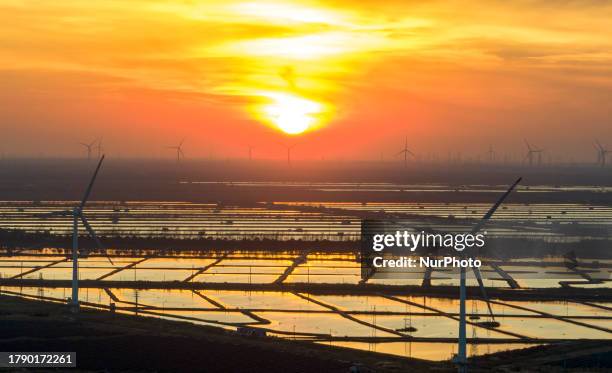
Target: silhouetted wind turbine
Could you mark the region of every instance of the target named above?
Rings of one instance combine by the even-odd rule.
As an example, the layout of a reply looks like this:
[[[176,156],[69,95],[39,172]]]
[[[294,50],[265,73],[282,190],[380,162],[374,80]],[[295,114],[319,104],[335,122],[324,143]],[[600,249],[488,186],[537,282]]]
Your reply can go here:
[[[183,144],[185,140],[184,138],[177,146],[170,146],[167,148],[176,150],[177,162],[180,162],[181,158],[183,158],[185,157],[184,153],[182,149]]]
[[[466,315],[466,267],[460,267],[460,314],[458,340],[458,352],[455,361],[457,363],[459,372],[467,372],[467,362]],[[473,228],[471,232],[474,236],[480,231],[503,202],[518,184],[523,179],[519,177],[496,202],[483,217]],[[493,327],[499,326],[499,323],[495,322],[494,314],[491,308],[479,267],[471,267],[476,278],[483,297],[486,303],[492,320],[489,324]]]
[[[92,150],[97,141],[97,139],[89,143],[81,143],[83,142],[79,143],[87,149],[87,159],[90,160],[91,160]]]
[[[298,144],[295,144],[291,145],[284,145],[287,149],[287,162],[288,166],[291,166],[291,150]]]
[[[607,159],[608,154],[612,153],[612,151],[609,150],[605,148],[596,140],[595,142],[597,151],[598,151],[598,163],[601,167],[605,167]]]
[[[601,166],[602,156],[601,149],[595,144],[597,143],[593,143],[593,147],[594,147],[597,153],[597,159],[596,164],[599,166]]]
[[[413,155],[411,156],[415,157],[415,154],[408,149],[408,141],[407,136],[405,140],[405,145],[403,149],[395,155],[405,154],[404,155],[404,164],[406,168],[407,166],[407,160],[408,154]]]
[[[104,155],[102,155],[82,199],[80,204],[71,210],[59,211],[41,215],[46,217],[53,216],[72,216],[73,223],[72,226],[72,259],[73,263],[72,272],[72,293],[70,305],[72,312],[77,313],[79,308],[78,287],[78,267],[79,249],[78,245],[79,231],[79,220],[80,220],[95,243],[97,247],[105,253],[106,252],[93,229],[84,214],[84,209],[93,187],[95,181],[104,159]],[[81,250],[81,255],[86,255],[86,251]],[[106,255],[110,263],[113,264],[112,260]]]
[[[103,148],[102,144],[103,138],[101,138],[103,137],[99,138],[96,148],[97,152],[97,157],[99,160],[102,155]]]
[[[542,155],[543,149],[539,149],[531,147],[531,146],[525,138],[524,141],[527,147],[528,151],[526,155],[526,157],[529,161],[529,165],[532,166],[534,162],[534,155],[537,155],[537,161],[538,165],[541,165],[542,161]]]
[[[252,150],[256,147],[249,145],[248,146],[248,157],[249,161],[252,161]]]
[[[298,143],[294,143],[293,145],[288,145],[282,142],[279,142],[279,144],[287,149],[287,163],[290,168],[291,164],[291,151],[294,147],[298,145]]]
[[[491,144],[489,147],[488,153],[487,151],[489,161],[492,162],[495,160],[495,153]]]

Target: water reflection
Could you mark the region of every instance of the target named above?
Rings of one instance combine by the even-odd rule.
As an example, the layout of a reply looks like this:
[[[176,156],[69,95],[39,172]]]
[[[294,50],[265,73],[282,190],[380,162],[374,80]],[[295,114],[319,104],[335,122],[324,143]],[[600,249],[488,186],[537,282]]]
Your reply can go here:
[[[112,288],[107,290],[101,289],[81,289],[80,296],[84,306],[107,306],[112,302],[116,303],[118,312],[145,315],[234,329],[240,325],[250,325],[264,328],[272,335],[292,339],[312,339],[316,342],[425,359],[440,360],[448,359],[455,351],[453,341],[457,336],[457,300],[419,296],[396,297],[399,301],[380,296],[334,295],[299,296],[288,292],[257,292],[210,290],[202,291],[155,289],[140,290]],[[530,346],[515,338],[502,333],[509,331],[534,338],[559,339],[600,338],[609,340],[611,333],[549,317],[540,317],[542,312],[605,328],[612,328],[612,317],[606,309],[611,304],[603,303],[588,305],[572,302],[527,302],[509,301],[491,305],[501,325],[496,331],[468,325],[468,337],[496,339],[502,342],[471,345],[470,354],[481,354]],[[14,295],[53,298],[57,301],[65,300],[70,294],[69,288],[1,287],[3,292]],[[468,315],[480,315],[482,319],[486,318],[486,305],[481,301],[471,299],[468,303]],[[421,339],[413,342],[392,341],[401,337],[385,329]],[[355,340],[361,338],[373,338],[371,342]],[[383,342],[376,339],[387,338]],[[426,342],[431,338],[436,342]]]
[[[297,293],[286,291],[205,290],[167,289],[140,289],[113,287],[107,289],[102,288],[82,288],[79,296],[85,307],[107,307],[112,303],[116,304],[117,312],[138,314],[216,326],[232,330],[244,324],[265,329],[271,335],[420,358],[439,360],[447,359],[454,353],[457,330],[458,300],[411,294],[391,296],[374,294],[351,294],[349,288],[344,295]],[[164,282],[178,284],[187,282],[200,283],[226,282],[233,284],[275,284],[291,268],[289,275],[283,280],[286,284],[309,283],[344,284],[358,286],[360,270],[354,254],[347,253],[329,254],[311,252],[301,262],[299,252],[271,253],[237,252],[186,253],[179,257],[152,257],[152,254],[116,257],[112,266],[105,258],[93,256],[80,260],[80,279],[100,279],[101,283],[118,280]],[[475,340],[486,339],[487,343],[471,344],[470,354],[479,354],[528,346],[518,337],[545,339],[610,339],[612,332],[611,304],[604,302],[550,302],[494,300],[492,307],[500,326],[494,330],[483,328],[475,323],[489,320],[486,304],[481,300],[468,300],[468,337]],[[51,251],[43,251],[38,255],[20,255],[0,258],[0,273],[3,278],[70,280],[71,262]],[[64,302],[70,295],[70,289],[63,287],[31,287],[3,286],[0,290],[9,294]],[[421,284],[422,279],[391,279],[370,281],[374,284]],[[526,279],[531,286],[558,287],[558,281]],[[456,285],[453,279],[437,277],[434,271],[432,286],[443,284]],[[506,286],[504,282],[494,278],[487,280],[487,285]],[[564,268],[550,266],[546,269],[560,271]]]

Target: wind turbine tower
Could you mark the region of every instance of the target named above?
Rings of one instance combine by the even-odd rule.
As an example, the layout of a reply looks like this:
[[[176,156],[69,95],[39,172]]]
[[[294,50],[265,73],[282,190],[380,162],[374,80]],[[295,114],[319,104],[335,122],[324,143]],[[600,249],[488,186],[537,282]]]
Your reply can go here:
[[[406,169],[408,165],[408,154],[413,155],[411,156],[415,157],[415,154],[408,149],[408,139],[406,136],[405,141],[405,145],[403,149],[399,151],[396,155],[404,154],[404,165]]]
[[[528,150],[526,155],[526,159],[528,160],[530,166],[533,166],[535,160],[536,161],[537,159],[537,164],[540,165],[542,164],[542,157],[543,149],[539,149],[535,147],[532,147],[529,142],[525,139],[525,143]]]
[[[250,145],[248,145],[248,160],[251,161],[252,161],[252,152],[255,147]]]
[[[182,149],[185,139],[184,139],[176,146],[171,146],[167,147],[170,149],[174,149],[176,152],[176,158],[177,162],[180,162],[181,158],[183,158],[185,157],[184,153]]]
[[[491,144],[487,153],[489,162],[494,162],[495,160],[495,153]]]
[[[97,158],[100,159],[102,155],[103,149],[102,143],[103,139],[104,138],[100,138],[97,143],[96,149],[97,151]]]
[[[291,166],[291,150],[298,144],[295,144],[291,145],[283,145],[287,150],[287,163],[290,168]]]
[[[597,152],[598,150],[598,163],[602,168],[605,167],[607,160],[608,155],[612,152],[612,151],[605,148],[597,141],[595,141]]]

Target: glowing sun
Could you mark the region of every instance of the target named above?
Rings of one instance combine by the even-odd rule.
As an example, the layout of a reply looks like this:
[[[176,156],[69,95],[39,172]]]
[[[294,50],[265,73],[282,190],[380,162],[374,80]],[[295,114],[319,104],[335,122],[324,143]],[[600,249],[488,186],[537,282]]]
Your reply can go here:
[[[280,93],[268,92],[264,95],[272,101],[263,107],[263,113],[267,120],[271,121],[274,125],[284,132],[293,135],[300,134],[306,131],[312,127],[317,123],[317,115],[321,113],[322,109],[322,105],[316,102],[289,94],[285,93]]]

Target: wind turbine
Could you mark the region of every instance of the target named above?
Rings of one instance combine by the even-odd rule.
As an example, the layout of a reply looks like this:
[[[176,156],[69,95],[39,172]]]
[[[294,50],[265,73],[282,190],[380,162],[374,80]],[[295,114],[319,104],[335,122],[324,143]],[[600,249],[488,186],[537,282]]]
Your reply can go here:
[[[181,158],[184,158],[185,156],[182,149],[183,144],[185,140],[186,139],[182,139],[178,146],[171,146],[167,147],[170,149],[174,149],[176,150],[177,162],[180,162]]]
[[[542,155],[543,149],[533,148],[531,146],[525,138],[524,141],[527,147],[528,151],[526,155],[526,157],[529,161],[529,165],[532,166],[534,162],[534,155],[537,155],[537,164],[541,166],[542,160]]]
[[[593,146],[595,149],[597,153],[597,160],[596,164],[599,166],[602,166],[602,153],[600,148],[594,142]]]
[[[103,148],[102,143],[103,139],[101,136],[98,140],[96,148],[97,152],[97,158],[100,159],[102,155]]]
[[[455,361],[457,363],[459,372],[467,372],[467,357],[466,352],[467,348],[466,331],[466,271],[465,267],[460,267],[460,315],[458,339],[458,352]],[[473,228],[470,233],[475,234],[480,231],[494,213],[522,179],[520,176],[496,202],[483,217]],[[495,327],[500,325],[495,321],[493,312],[487,296],[486,291],[480,271],[478,267],[471,267],[476,278],[483,297],[486,303]]]
[[[255,147],[251,145],[248,145],[248,160],[251,161],[252,161],[252,151]]]
[[[92,151],[93,147],[96,143],[98,140],[96,139],[90,143],[81,143],[83,142],[79,143],[87,149],[87,159],[90,160],[91,160]]]
[[[77,313],[79,308],[78,289],[78,266],[79,250],[78,245],[79,231],[79,219],[99,249],[106,253],[106,252],[93,229],[84,214],[84,209],[89,197],[96,178],[104,159],[104,155],[102,155],[82,199],[80,204],[71,210],[53,212],[41,215],[46,217],[53,216],[72,216],[73,223],[72,238],[72,296],[69,304],[72,312]],[[111,264],[113,263],[110,257],[105,255]],[[82,255],[87,254],[83,249]]]
[[[489,150],[487,152],[488,156],[488,160],[491,162],[493,162],[495,159],[495,153],[491,144],[489,147]]]
[[[281,144],[287,149],[287,163],[290,168],[291,166],[291,151],[296,145],[297,147],[297,142],[296,144],[290,145]]]
[[[605,167],[607,159],[608,154],[612,153],[612,151],[609,150],[605,148],[596,140],[595,142],[597,151],[598,151],[598,163],[601,167]]]
[[[414,157],[415,157],[415,154],[408,149],[408,139],[406,136],[405,141],[405,145],[403,149],[395,155],[405,154],[404,155],[404,164],[406,168],[408,163],[408,159],[407,161],[408,153]]]

